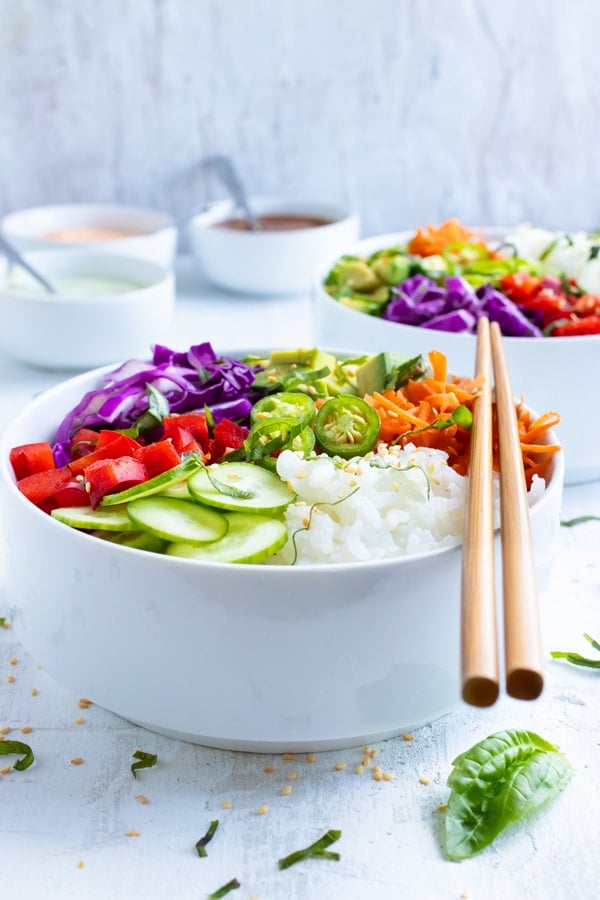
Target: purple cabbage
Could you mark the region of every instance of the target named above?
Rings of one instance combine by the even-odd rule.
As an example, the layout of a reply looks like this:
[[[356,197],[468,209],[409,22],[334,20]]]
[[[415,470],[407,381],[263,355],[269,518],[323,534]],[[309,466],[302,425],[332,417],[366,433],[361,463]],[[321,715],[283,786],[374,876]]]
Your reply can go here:
[[[390,299],[383,314],[383,318],[397,323],[456,333],[476,334],[478,318],[485,316],[499,324],[503,334],[507,336],[541,337],[542,332],[535,321],[530,320],[513,302],[489,283],[476,289],[460,277],[452,276],[446,278],[443,286],[422,275],[415,275],[393,288]]]
[[[250,389],[255,377],[255,370],[235,358],[217,357],[210,343],[203,343],[192,347],[186,352],[177,352],[161,345],[155,345],[151,362],[131,359],[117,369],[105,374],[99,387],[87,393],[77,405],[63,419],[56,432],[54,452],[56,464],[61,465],[68,460],[67,451],[71,438],[81,427],[126,429],[131,426],[148,408],[148,384],[152,386],[166,397],[171,414],[200,410],[209,405],[216,423],[224,418],[243,419],[249,415],[252,403],[249,397]]]

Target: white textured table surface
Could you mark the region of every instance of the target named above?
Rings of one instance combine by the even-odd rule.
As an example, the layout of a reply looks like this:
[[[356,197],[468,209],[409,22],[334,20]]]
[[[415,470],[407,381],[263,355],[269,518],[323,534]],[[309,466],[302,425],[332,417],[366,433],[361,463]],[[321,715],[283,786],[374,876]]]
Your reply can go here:
[[[600,837],[600,675],[549,660],[543,697],[531,705],[504,698],[491,710],[477,711],[462,705],[441,720],[416,730],[411,741],[396,738],[376,745],[377,763],[394,778],[380,783],[372,778],[373,764],[360,775],[353,771],[363,755],[360,748],[316,754],[315,761],[211,750],[152,734],[96,706],[79,709],[79,697],[62,688],[30,658],[11,628],[0,629],[0,728],[12,729],[5,737],[30,743],[36,758],[29,770],[0,773],[0,876],[3,896],[30,898],[202,898],[236,876],[242,887],[228,895],[239,900],[328,900],[332,898],[379,900],[398,897],[485,900],[571,898],[590,900],[600,895],[597,854]],[[506,728],[529,728],[561,747],[575,767],[576,776],[557,800],[522,827],[507,833],[476,858],[459,864],[445,861],[439,840],[443,814],[435,809],[447,799],[446,779],[455,756],[483,737]],[[293,323],[293,344],[312,342],[310,304],[306,298],[259,302],[220,294],[196,283],[192,270],[180,266],[177,316],[170,340],[180,350],[199,340],[211,340],[217,348],[290,343],[288,327]],[[543,596],[544,649],[578,649],[585,653],[584,630],[600,637],[600,523],[591,522],[561,531],[551,587]],[[0,357],[0,428],[34,394],[66,376],[32,371]],[[340,862],[311,860],[280,873],[277,859],[314,841],[329,828],[341,828]],[[600,513],[600,483],[566,488],[563,518]],[[158,754],[158,765],[131,777],[132,753],[139,748]],[[214,818],[221,823],[204,859],[197,857],[193,846]],[[6,612],[0,578],[0,616]]]

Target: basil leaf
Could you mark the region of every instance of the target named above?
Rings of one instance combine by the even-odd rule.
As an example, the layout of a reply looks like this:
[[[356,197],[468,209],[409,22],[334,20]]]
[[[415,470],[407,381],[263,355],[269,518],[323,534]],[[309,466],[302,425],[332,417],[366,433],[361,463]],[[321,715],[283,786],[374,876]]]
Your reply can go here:
[[[506,730],[489,736],[455,759],[447,783],[451,790],[445,822],[446,853],[451,860],[461,860],[471,857],[487,847],[505,827],[520,820],[557,795],[566,785],[573,775],[573,768],[558,748],[531,731]]]
[[[562,520],[559,524],[563,527],[571,527],[591,521],[600,521],[600,516],[590,515],[584,515],[568,520]]]
[[[213,476],[209,468],[205,468],[206,474],[211,485],[218,493],[235,498],[244,499],[249,499],[255,496],[254,491],[238,488],[233,485],[224,483]]]
[[[0,627],[4,627],[6,621],[5,617],[0,617]]]
[[[157,755],[143,751],[142,749],[138,749],[131,755],[138,761],[131,764],[131,771],[134,777],[137,778],[137,771],[144,768],[149,768],[155,766],[157,762]]]
[[[571,664],[583,667],[594,668],[600,669],[600,659],[594,659],[585,657],[574,651],[551,651],[551,657],[555,659],[564,659]],[[591,644],[593,648],[600,651],[600,643],[595,640],[588,634],[584,633],[584,638]]]
[[[232,878],[229,882],[225,884],[220,888],[209,895],[208,894],[207,900],[219,900],[224,897],[233,890],[237,889],[242,885],[236,878]]]
[[[306,848],[296,851],[283,858],[278,861],[278,866],[281,871],[301,861],[309,858],[332,859],[340,860],[339,854],[327,852],[327,848],[341,838],[341,830],[330,829],[318,840]]]
[[[214,835],[219,825],[219,820],[212,820],[206,834],[198,840],[195,845],[198,857],[207,857],[206,846]]]
[[[34,761],[34,755],[30,746],[23,742],[10,740],[0,741],[0,756],[6,755],[19,754],[23,754],[21,759],[17,760],[13,765],[14,770],[25,771]]]

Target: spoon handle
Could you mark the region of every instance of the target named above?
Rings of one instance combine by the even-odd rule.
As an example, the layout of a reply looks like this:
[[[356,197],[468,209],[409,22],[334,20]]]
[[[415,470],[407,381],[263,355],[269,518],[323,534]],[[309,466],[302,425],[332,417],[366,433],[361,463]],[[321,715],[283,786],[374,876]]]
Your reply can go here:
[[[0,247],[8,258],[13,262],[25,270],[36,280],[50,293],[56,294],[57,292],[53,285],[40,273],[33,267],[27,261],[12,245],[7,239],[0,235]]]
[[[211,166],[224,185],[226,186],[238,206],[242,208],[251,230],[260,230],[260,224],[248,203],[246,193],[233,163],[229,157],[221,155],[209,157],[205,159],[205,164]]]

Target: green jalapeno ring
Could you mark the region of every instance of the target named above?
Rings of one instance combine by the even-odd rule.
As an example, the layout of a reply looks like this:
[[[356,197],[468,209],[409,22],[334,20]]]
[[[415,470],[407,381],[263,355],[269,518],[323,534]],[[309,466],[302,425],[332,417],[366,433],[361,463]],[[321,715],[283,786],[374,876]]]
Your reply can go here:
[[[316,439],[321,449],[330,455],[336,455],[346,459],[364,455],[375,447],[379,436],[380,422],[378,414],[368,402],[360,397],[351,395],[341,395],[325,402],[317,414],[314,427]]]

